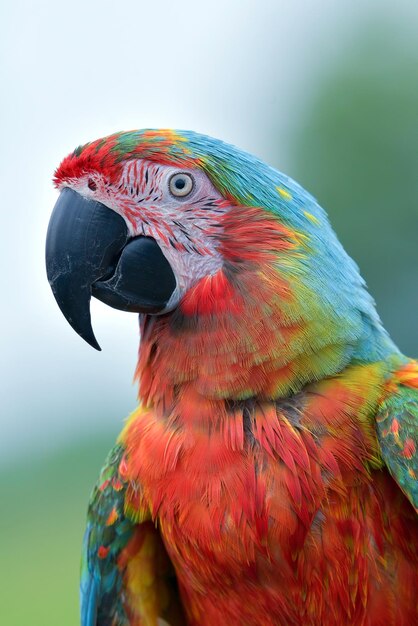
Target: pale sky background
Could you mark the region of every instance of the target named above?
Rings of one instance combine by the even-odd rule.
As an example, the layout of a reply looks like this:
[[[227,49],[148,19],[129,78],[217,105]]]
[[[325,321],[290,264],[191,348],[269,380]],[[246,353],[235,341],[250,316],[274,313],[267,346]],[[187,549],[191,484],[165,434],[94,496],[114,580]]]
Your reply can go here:
[[[44,247],[47,225],[57,194],[51,184],[52,173],[62,158],[79,144],[119,130],[146,127],[170,127],[200,131],[239,145],[286,171],[289,135],[325,70],[368,21],[387,14],[395,30],[417,28],[418,4],[415,0],[377,1],[332,0],[222,1],[87,2],[27,1],[2,2],[0,17],[2,27],[0,81],[1,165],[0,258],[1,264],[0,323],[0,464],[33,452],[43,454],[47,449],[96,431],[99,425],[118,432],[124,417],[136,406],[136,390],[131,383],[137,355],[138,335],[136,315],[117,312],[97,302],[92,305],[93,328],[103,351],[97,353],[76,335],[57,308],[45,276]],[[272,129],[278,145],[272,150]]]

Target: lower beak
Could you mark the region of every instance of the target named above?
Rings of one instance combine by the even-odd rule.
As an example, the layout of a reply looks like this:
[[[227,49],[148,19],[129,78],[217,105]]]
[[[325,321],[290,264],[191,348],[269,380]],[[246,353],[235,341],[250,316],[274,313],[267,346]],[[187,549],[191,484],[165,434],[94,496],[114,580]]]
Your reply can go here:
[[[176,279],[169,264],[155,240],[147,237],[129,238],[129,233],[123,218],[100,202],[85,198],[70,188],[63,188],[53,211],[49,224],[46,243],[46,264],[48,279],[57,302],[67,320],[77,333],[93,347],[100,350],[91,325],[90,300],[92,295],[115,308],[128,311],[153,314],[161,312],[165,309],[176,286]]]

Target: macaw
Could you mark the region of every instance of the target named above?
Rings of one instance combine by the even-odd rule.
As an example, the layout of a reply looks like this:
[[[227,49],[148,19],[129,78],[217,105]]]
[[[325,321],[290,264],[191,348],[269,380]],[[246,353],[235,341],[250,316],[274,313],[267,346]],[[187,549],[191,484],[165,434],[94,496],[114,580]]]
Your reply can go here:
[[[418,623],[418,470],[416,449],[418,430],[418,363],[402,355],[384,329],[356,265],[344,251],[317,201],[293,180],[233,145],[189,131],[142,130],[117,133],[79,147],[62,161],[54,176],[60,193],[49,224],[46,251],[47,274],[55,297],[70,326],[93,347],[100,349],[92,329],[89,306],[91,295],[118,309],[139,313],[141,339],[137,375],[140,405],[128,419],[105,464],[90,500],[81,571],[81,622],[83,626],[229,625],[234,626],[411,626]]]

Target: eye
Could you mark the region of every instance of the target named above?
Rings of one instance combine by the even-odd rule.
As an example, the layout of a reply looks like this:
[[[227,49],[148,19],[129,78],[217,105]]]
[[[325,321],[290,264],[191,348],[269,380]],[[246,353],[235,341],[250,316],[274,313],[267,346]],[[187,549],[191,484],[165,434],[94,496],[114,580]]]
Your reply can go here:
[[[88,188],[93,191],[96,191],[97,187],[97,185],[95,181],[93,179],[89,178],[87,184]]]
[[[187,195],[192,191],[194,184],[193,178],[189,174],[183,173],[179,173],[172,176],[169,181],[169,187],[170,193],[174,196],[179,197],[183,197]]]

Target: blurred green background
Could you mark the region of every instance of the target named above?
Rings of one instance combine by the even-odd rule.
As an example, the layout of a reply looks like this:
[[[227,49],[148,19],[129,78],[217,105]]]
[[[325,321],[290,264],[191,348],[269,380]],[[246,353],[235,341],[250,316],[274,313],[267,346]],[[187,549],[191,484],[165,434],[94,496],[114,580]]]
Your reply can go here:
[[[78,587],[80,552],[80,544],[84,527],[85,512],[91,486],[97,477],[97,472],[112,441],[101,434],[93,440],[62,448],[57,452],[51,453],[43,460],[25,461],[0,472],[0,492],[2,496],[1,554],[0,587],[2,591],[0,605],[0,621],[3,626],[61,626],[78,624]]]
[[[364,26],[351,49],[340,56],[332,69],[325,75],[295,133],[295,139],[291,147],[292,176],[313,193],[327,209],[332,224],[347,251],[356,261],[376,301],[381,318],[402,351],[418,357],[418,45],[413,46],[388,24]]]
[[[5,272],[1,364],[3,406],[0,469],[0,491],[3,510],[0,519],[0,623],[9,626],[70,626],[78,623],[78,586],[79,556],[88,495],[105,456],[129,411],[135,407],[135,391],[131,385],[137,347],[136,319],[94,304],[95,330],[105,351],[96,354],[67,327],[54,302],[44,276],[43,249],[46,224],[56,196],[49,183],[54,166],[77,144],[118,129],[146,126],[190,127],[223,138],[253,152],[302,183],[327,210],[340,239],[362,270],[388,331],[406,354],[418,356],[418,12],[410,2],[401,2],[393,11],[389,2],[355,4],[319,1],[292,6],[286,2],[215,2],[208,12],[191,2],[163,3],[158,12],[144,3],[127,3],[114,13],[109,3],[74,4],[71,17],[50,2],[41,3],[36,11],[28,1],[1,8],[10,36],[3,41],[2,84],[8,84],[2,119],[10,121],[3,130],[8,151],[2,160],[2,177],[8,196],[2,209],[4,269],[13,261],[13,272]],[[124,31],[129,16],[129,33]]]

